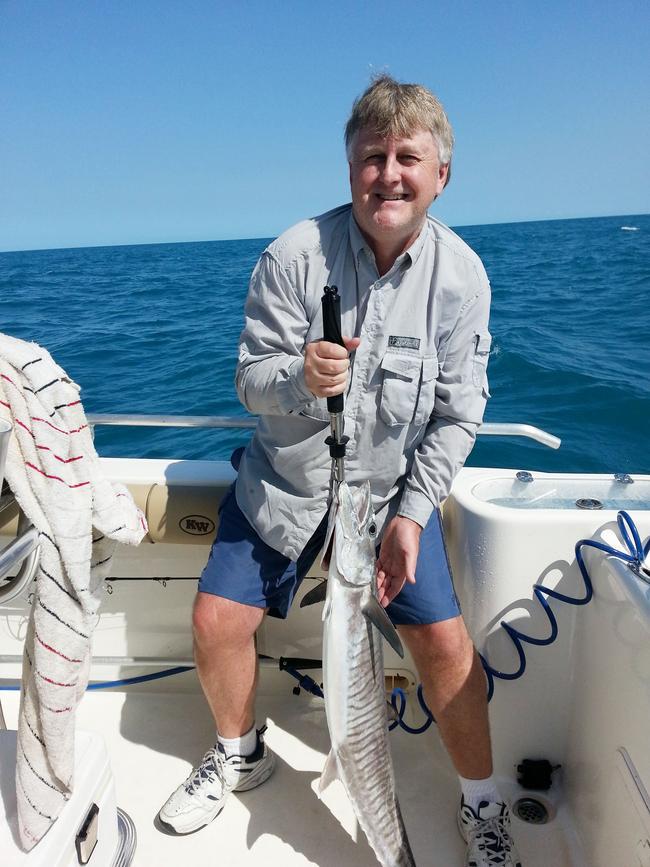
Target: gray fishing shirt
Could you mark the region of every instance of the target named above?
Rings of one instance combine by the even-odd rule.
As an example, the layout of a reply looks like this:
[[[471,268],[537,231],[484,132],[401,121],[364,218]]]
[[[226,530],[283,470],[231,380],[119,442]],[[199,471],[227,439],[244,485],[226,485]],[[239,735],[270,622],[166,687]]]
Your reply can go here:
[[[418,238],[381,278],[372,252],[353,218],[351,204],[292,226],[265,250],[252,273],[235,379],[239,397],[247,409],[261,418],[241,461],[235,494],[240,508],[265,542],[295,561],[327,510],[331,461],[325,439],[330,432],[326,399],[316,399],[304,384],[304,345],[323,338],[321,303],[324,285],[337,285],[341,298],[342,334],[362,339],[352,358],[345,403],[345,433],[349,438],[345,463],[346,481],[353,486],[370,479],[379,531],[394,514],[406,515],[424,527],[431,513],[448,495],[454,478],[472,448],[488,395],[486,371],[491,339],[488,330],[490,286],[480,259],[453,231],[429,216]]]

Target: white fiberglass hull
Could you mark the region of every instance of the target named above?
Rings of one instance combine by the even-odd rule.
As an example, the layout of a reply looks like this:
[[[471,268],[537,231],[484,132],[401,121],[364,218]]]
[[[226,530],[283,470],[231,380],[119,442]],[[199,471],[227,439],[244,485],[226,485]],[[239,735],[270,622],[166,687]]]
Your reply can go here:
[[[529,794],[548,808],[550,822],[537,826],[514,819],[514,833],[526,867],[630,867],[650,853],[650,804],[644,803],[650,786],[650,752],[647,748],[647,721],[650,717],[650,588],[623,564],[594,550],[585,555],[594,583],[594,600],[581,607],[550,601],[558,623],[558,639],[549,646],[526,645],[526,672],[515,682],[498,681],[490,708],[497,773],[510,800]],[[237,865],[371,865],[376,863],[356,823],[341,786],[331,786],[321,804],[315,791],[329,745],[322,699],[292,692],[296,682],[276,669],[279,656],[321,658],[321,606],[295,607],[286,622],[267,620],[259,634],[259,652],[273,659],[263,662],[257,718],[269,718],[268,744],[280,756],[276,775],[260,788],[232,799],[213,825],[190,837],[169,838],[152,823],[158,808],[214,738],[213,725],[193,671],[148,683],[86,693],[78,712],[78,728],[101,733],[108,745],[119,805],[134,818],[139,839],[134,865],[175,865],[191,859]],[[475,640],[496,668],[510,672],[519,666],[517,655],[498,623],[505,619],[530,636],[547,636],[550,626],[531,590],[537,581],[577,597],[582,589],[573,546],[580,538],[596,538],[622,546],[615,527],[616,509],[586,511],[570,506],[578,498],[628,497],[630,511],[644,540],[650,533],[650,479],[637,478],[633,485],[615,487],[606,477],[540,475],[531,486],[513,488],[514,470],[462,470],[444,510],[447,542],[461,603]],[[154,541],[119,553],[94,640],[93,681],[126,678],[191,662],[190,612],[197,578],[208,554],[210,535],[200,536],[202,518],[217,520],[214,505],[234,476],[227,465],[217,463],[104,460],[107,474],[128,484],[147,508]],[[463,864],[463,846],[454,824],[458,784],[433,726],[424,735],[390,734],[399,796],[417,864],[450,867]],[[10,685],[18,677],[28,606],[23,596],[0,608],[0,677]],[[548,793],[523,792],[516,783],[516,765],[524,758],[545,758],[561,766]],[[412,690],[416,677],[411,660],[401,661],[385,646],[385,666],[391,678],[411,691],[406,719],[413,726],[424,722]],[[9,727],[17,725],[18,692],[1,692],[0,697]],[[536,496],[546,497],[551,507],[540,509]],[[190,516],[190,532],[180,526]]]

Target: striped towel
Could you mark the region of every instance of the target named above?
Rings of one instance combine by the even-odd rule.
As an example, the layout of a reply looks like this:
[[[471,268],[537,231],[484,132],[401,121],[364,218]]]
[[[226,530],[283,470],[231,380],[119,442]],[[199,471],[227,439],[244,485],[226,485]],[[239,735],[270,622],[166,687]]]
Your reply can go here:
[[[91,654],[90,641],[116,541],[137,545],[147,531],[146,522],[125,487],[114,485],[103,477],[77,387],[44,348],[0,333],[0,416],[13,424],[5,475],[20,507],[39,532],[40,558],[24,651],[22,691],[19,721],[16,778],[19,832],[23,848],[29,850],[43,837],[69,798],[73,786],[75,709],[87,685]]]

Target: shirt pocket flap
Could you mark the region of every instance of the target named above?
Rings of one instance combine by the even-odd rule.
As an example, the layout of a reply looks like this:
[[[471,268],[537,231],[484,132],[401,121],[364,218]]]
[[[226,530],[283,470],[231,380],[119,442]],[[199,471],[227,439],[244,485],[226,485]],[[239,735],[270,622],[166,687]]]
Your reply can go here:
[[[490,334],[476,334],[476,348],[475,352],[479,355],[485,355],[489,354],[492,338]]]
[[[424,357],[422,361],[422,382],[428,382],[432,380],[437,379],[439,371],[438,359],[434,356],[430,357]]]
[[[419,374],[422,363],[422,359],[418,356],[407,356],[394,353],[387,353],[384,357],[381,363],[382,370],[396,374],[407,380],[414,380]]]

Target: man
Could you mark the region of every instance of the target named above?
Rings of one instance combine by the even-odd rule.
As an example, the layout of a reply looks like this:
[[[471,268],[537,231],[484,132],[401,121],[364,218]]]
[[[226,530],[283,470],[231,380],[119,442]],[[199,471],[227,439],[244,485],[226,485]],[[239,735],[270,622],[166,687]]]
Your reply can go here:
[[[493,780],[484,673],[461,617],[445,553],[439,508],[472,447],[487,399],[489,284],[480,260],[453,232],[427,215],[427,210],[448,183],[453,136],[442,106],[427,89],[382,76],[356,101],[345,132],[353,204],[296,225],[268,247],[252,275],[236,378],[240,398],[250,411],[261,415],[255,434],[242,458],[236,488],[222,508],[219,534],[199,584],[193,619],[197,670],[217,726],[217,744],[161,809],[159,819],[167,829],[180,834],[199,829],[219,814],[230,791],[250,789],[271,776],[274,759],[255,727],[254,704],[257,671],[254,635],[266,612],[284,618],[301,580],[324,542],[331,459],[324,444],[329,418],[325,398],[345,392],[346,479],[351,486],[370,479],[381,542],[377,566],[379,596],[411,652],[444,743],[459,774],[462,790],[458,824],[468,845],[467,866],[520,865],[509,835],[509,814]],[[321,297],[325,284],[339,287],[345,348],[322,341]]]

